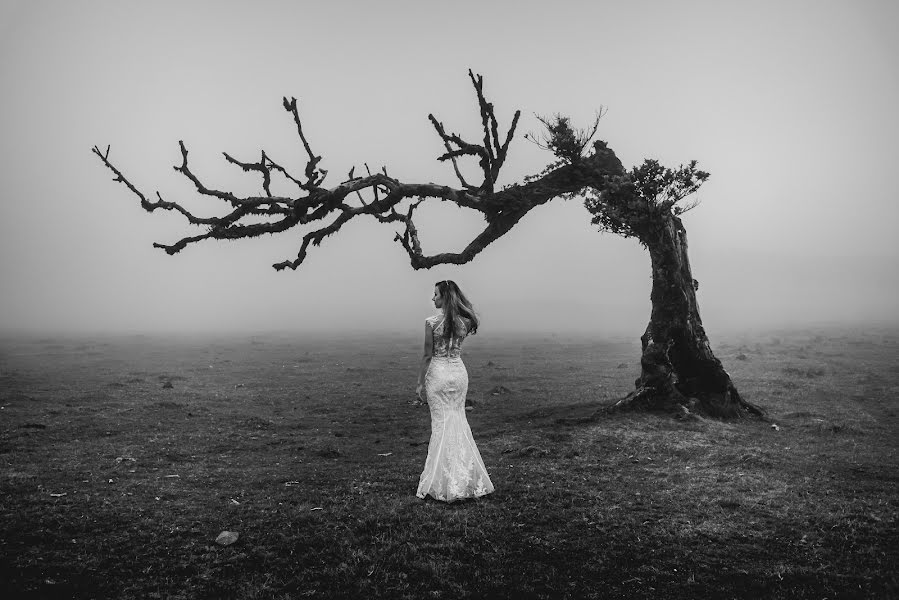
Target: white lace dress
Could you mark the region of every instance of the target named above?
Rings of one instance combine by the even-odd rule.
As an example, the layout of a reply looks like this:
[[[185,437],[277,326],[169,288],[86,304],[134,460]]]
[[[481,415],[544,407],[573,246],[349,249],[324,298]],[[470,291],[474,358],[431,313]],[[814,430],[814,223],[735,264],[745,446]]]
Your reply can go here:
[[[465,498],[479,497],[493,492],[494,488],[472,436],[471,430],[466,418],[465,403],[468,385],[468,373],[461,359],[461,345],[467,334],[465,330],[448,341],[444,336],[444,323],[442,313],[426,320],[433,337],[432,356],[424,381],[425,397],[430,409],[431,419],[431,435],[424,469],[420,477],[417,496],[423,499],[427,494],[438,500],[449,502]]]

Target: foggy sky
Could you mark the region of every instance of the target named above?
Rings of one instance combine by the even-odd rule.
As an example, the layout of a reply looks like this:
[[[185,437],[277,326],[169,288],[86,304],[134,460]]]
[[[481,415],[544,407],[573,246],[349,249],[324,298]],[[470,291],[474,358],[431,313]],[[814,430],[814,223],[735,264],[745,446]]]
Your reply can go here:
[[[91,145],[112,146],[110,158],[143,192],[182,202],[196,214],[221,214],[223,206],[192,194],[192,184],[170,168],[180,161],[177,140],[187,143],[193,169],[208,185],[247,194],[261,191],[259,178],[224,163],[223,150],[241,160],[257,160],[262,147],[276,161],[302,171],[305,155],[281,96],[297,96],[307,136],[334,186],[364,161],[404,181],[455,183],[451,167],[435,160],[444,151],[426,118],[429,111],[465,138],[480,139],[480,121],[466,69],[481,73],[504,131],[517,108],[523,115],[500,184],[519,181],[553,159],[521,136],[540,127],[534,116],[561,112],[585,126],[601,106],[609,108],[598,131],[628,167],[653,157],[672,167],[695,158],[712,177],[699,192],[700,206],[684,217],[702,316],[709,331],[835,323],[896,323],[899,319],[899,243],[895,177],[899,128],[899,43],[894,35],[899,13],[895,2],[427,2],[57,2],[0,0],[0,131],[0,331],[134,332],[418,330],[429,313],[433,282],[452,277],[471,296],[488,331],[588,331],[640,334],[649,317],[650,259],[636,241],[596,232],[580,200],[556,200],[538,209],[468,265],[413,271],[390,226],[359,220],[311,251],[299,271],[274,272],[270,264],[295,257],[304,230],[238,242],[201,242],[172,257],[151,246],[197,232],[177,214],[146,213],[90,152]],[[422,242],[427,253],[461,250],[484,224],[479,215],[430,199],[419,211]]]

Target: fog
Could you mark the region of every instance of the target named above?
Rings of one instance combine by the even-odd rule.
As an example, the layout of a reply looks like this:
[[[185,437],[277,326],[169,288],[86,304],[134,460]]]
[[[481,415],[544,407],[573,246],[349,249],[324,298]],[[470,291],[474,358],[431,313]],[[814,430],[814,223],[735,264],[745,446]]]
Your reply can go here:
[[[224,207],[195,195],[192,184],[170,168],[181,161],[177,141],[186,141],[193,169],[208,185],[247,194],[261,191],[259,178],[225,163],[220,152],[256,161],[262,148],[277,161],[301,171],[305,155],[281,96],[297,96],[307,138],[336,186],[353,165],[385,166],[402,181],[455,183],[452,168],[435,160],[444,150],[426,118],[430,111],[465,138],[480,139],[480,121],[466,69],[481,73],[504,130],[517,108],[523,116],[500,183],[512,183],[541,170],[553,157],[521,137],[540,128],[535,116],[561,112],[586,126],[600,106],[608,108],[598,131],[628,167],[653,157],[672,167],[695,158],[711,177],[698,193],[699,206],[684,216],[702,316],[708,332],[843,324],[884,326],[899,323],[899,210],[894,179],[899,122],[899,43],[893,31],[899,12],[894,2],[633,2],[255,2],[0,2],[0,129],[0,332],[126,333],[418,331],[429,313],[434,281],[454,278],[471,298],[483,319],[482,332],[572,332],[639,335],[649,318],[650,259],[636,241],[596,232],[580,200],[557,200],[537,209],[468,264],[414,272],[391,227],[372,220],[352,222],[311,252],[298,271],[275,272],[271,264],[296,257],[304,230],[236,242],[204,241],[170,257],[151,245],[196,233],[178,214],[147,213],[89,150],[111,144],[110,158],[143,192],[183,203],[197,214],[220,215]],[[483,226],[479,215],[431,199],[420,210],[421,237],[426,253],[461,250]]]

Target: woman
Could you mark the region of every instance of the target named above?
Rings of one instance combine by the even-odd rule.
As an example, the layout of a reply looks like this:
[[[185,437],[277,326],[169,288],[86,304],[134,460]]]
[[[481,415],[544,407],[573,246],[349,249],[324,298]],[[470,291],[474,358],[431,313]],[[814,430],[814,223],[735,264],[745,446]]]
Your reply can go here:
[[[438,282],[435,287],[433,301],[436,308],[441,309],[439,314],[426,319],[424,355],[415,392],[421,401],[423,393],[431,412],[431,434],[426,462],[419,482],[417,496],[423,498],[428,495],[437,500],[452,502],[459,499],[483,496],[494,491],[494,487],[487,473],[482,459],[473,439],[466,417],[465,402],[468,384],[468,373],[460,357],[462,342],[468,334],[476,334],[478,319],[471,304],[452,280]]]

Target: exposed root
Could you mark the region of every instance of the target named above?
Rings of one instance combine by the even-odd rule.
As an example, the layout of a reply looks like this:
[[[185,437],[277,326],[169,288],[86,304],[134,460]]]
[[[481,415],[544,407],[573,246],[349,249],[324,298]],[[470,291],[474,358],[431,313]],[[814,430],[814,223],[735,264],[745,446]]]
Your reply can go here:
[[[700,397],[686,397],[675,389],[666,393],[650,386],[641,386],[609,407],[609,411],[644,411],[669,413],[678,418],[692,418],[696,416],[702,416],[725,419],[752,417],[765,418],[765,413],[761,408],[741,398],[734,388],[723,393],[713,394],[704,394]]]

